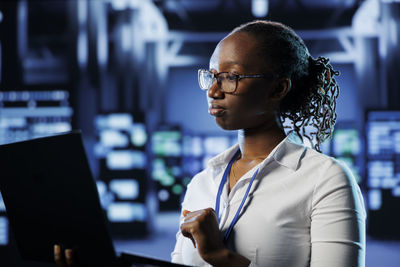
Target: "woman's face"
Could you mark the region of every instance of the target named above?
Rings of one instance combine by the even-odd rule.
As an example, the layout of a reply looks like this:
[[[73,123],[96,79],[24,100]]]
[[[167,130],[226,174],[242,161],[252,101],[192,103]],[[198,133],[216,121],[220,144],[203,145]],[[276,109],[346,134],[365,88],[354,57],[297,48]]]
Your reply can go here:
[[[216,81],[208,91],[207,96],[209,107],[209,113],[214,116],[218,125],[222,128],[227,130],[250,129],[260,127],[275,121],[274,111],[279,106],[279,101],[271,97],[273,91],[276,84],[272,79],[260,78],[245,78],[238,81],[237,87],[236,91],[232,94],[225,93],[220,90]],[[234,33],[221,41],[216,48],[210,60],[210,70],[216,73],[223,72],[228,72],[241,75],[260,74],[264,74],[270,72],[269,64],[264,57],[260,57],[259,49],[255,37],[246,33]]]

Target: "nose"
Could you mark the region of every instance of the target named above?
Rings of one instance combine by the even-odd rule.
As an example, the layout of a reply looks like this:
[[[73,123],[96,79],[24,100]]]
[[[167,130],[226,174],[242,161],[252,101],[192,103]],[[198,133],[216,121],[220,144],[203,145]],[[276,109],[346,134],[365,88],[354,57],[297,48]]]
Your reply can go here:
[[[215,99],[219,98],[223,98],[224,94],[221,89],[220,86],[220,84],[216,81],[214,81],[214,82],[208,90],[207,93],[209,98],[213,98]]]

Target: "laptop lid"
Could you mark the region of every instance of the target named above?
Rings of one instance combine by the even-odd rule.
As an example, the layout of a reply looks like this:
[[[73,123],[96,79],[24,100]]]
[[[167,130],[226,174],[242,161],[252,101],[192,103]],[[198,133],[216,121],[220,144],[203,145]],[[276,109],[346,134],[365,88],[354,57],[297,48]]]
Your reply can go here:
[[[8,144],[0,146],[0,162],[1,166],[0,187],[12,231],[13,231],[20,254],[23,259],[40,261],[53,262],[53,248],[54,244],[77,248],[79,263],[86,265],[104,266],[110,265],[116,260],[116,256],[112,241],[108,233],[105,217],[101,208],[96,186],[90,170],[83,145],[80,131],[75,131],[56,135]]]

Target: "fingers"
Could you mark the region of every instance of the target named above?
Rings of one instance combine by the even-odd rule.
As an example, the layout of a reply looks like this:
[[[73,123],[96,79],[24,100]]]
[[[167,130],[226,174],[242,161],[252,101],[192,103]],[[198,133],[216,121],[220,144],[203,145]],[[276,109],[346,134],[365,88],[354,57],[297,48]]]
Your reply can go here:
[[[191,239],[192,242],[195,248],[196,248],[196,243],[194,238],[190,232],[188,230],[190,229],[185,229],[184,223],[188,223],[189,216],[187,215],[191,214],[191,212],[187,210],[183,210],[182,214],[184,217],[183,222],[181,224],[181,231],[183,235],[184,236],[190,239]],[[191,215],[190,218],[194,216],[196,215]]]
[[[65,257],[67,265],[68,266],[73,266],[75,264],[75,260],[74,257],[75,259],[74,251],[71,249],[66,249],[65,252]]]
[[[195,249],[196,247],[196,242],[193,236],[190,232],[186,230],[182,230],[183,237],[184,236],[190,239],[191,239],[192,242],[194,246]]]
[[[185,217],[187,217],[185,216],[191,212],[187,210],[183,210],[182,215]]]
[[[75,251],[72,249],[65,249],[64,254],[60,245],[54,245],[54,260],[57,266],[60,267],[70,267],[75,266],[76,262],[75,257]]]
[[[206,212],[208,210],[196,210],[198,211],[191,212],[187,211],[186,215],[182,215],[184,216],[184,218],[183,222],[186,223],[192,221],[193,221],[198,217]],[[187,210],[182,211],[184,212]]]
[[[196,244],[196,240],[194,237],[195,234],[193,232],[194,229],[198,229],[198,219],[203,216],[215,216],[215,211],[211,208],[207,208],[209,209],[196,210],[198,211],[191,212],[187,210],[182,210],[182,215],[184,216],[183,220],[181,224],[181,231],[183,235],[191,240],[195,248],[197,247]]]
[[[65,262],[64,261],[64,257],[61,251],[61,246],[59,245],[54,245],[54,260],[58,267],[62,267],[66,266]]]
[[[222,250],[224,246],[219,227],[218,220],[216,213],[212,208],[208,208],[204,209],[191,212],[183,209],[182,215],[181,234],[185,237],[190,239],[202,258],[205,259],[210,257],[215,253]]]

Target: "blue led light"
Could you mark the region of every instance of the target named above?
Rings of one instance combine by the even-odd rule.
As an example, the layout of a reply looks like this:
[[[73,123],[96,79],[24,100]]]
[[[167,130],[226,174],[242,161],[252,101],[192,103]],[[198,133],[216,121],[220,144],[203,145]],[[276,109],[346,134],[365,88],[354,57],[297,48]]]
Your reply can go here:
[[[145,168],[147,163],[147,159],[145,153],[141,151],[123,150],[115,150],[109,152],[106,157],[106,163],[108,168],[112,170],[122,170],[139,169],[143,169]]]
[[[110,204],[107,209],[107,215],[108,219],[112,222],[124,222],[145,221],[147,217],[147,213],[144,204],[135,203],[127,202],[115,202],[111,204]]]
[[[9,231],[8,220],[6,217],[2,216],[0,216],[0,246],[4,245],[2,246],[8,245],[9,241]]]
[[[6,211],[5,205],[1,194],[0,192],[0,212],[2,212]]]
[[[141,124],[137,123],[133,125],[131,129],[131,140],[132,144],[138,147],[144,146],[146,144],[147,140],[147,134],[146,129],[144,124]]]
[[[368,191],[369,207],[372,210],[378,210],[381,208],[382,204],[382,195],[380,190],[375,189]]]
[[[116,194],[119,199],[123,199],[126,200],[130,199],[131,200],[135,199],[139,197],[139,184],[137,180],[131,179],[113,179],[110,183],[109,187],[112,192]]]

